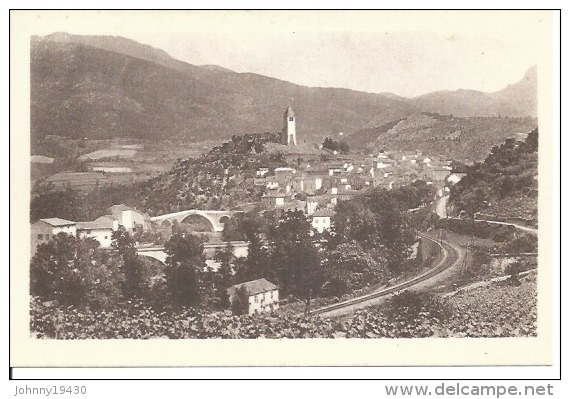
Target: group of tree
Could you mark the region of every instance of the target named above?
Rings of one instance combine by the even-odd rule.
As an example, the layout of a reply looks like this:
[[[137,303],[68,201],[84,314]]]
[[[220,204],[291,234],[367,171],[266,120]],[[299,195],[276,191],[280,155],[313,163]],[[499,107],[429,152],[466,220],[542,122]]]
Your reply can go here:
[[[416,240],[415,230],[410,223],[409,204],[401,199],[401,191],[391,191],[381,188],[375,188],[366,195],[354,198],[353,200],[340,202],[336,208],[336,213],[333,218],[334,236],[329,242],[338,249],[338,245],[353,242],[359,245],[363,253],[367,253],[381,265],[383,279],[394,277],[406,271],[410,263],[409,258],[412,251],[412,247]]]
[[[81,238],[62,233],[56,235],[38,247],[30,265],[31,279],[30,294],[45,301],[54,301],[60,305],[80,307],[89,307],[94,309],[119,307],[128,302],[142,302],[152,306],[179,306],[201,307],[207,309],[225,309],[229,307],[229,299],[226,291],[233,283],[233,254],[230,246],[216,255],[221,265],[217,271],[207,267],[203,250],[203,243],[200,238],[189,234],[175,234],[165,244],[166,264],[160,267],[155,266],[145,258],[137,255],[134,238],[122,228],[113,233],[113,243],[110,249],[100,248],[99,243],[91,238]]]
[[[249,242],[248,257],[235,260],[235,283],[264,278],[277,284],[284,296],[291,295],[300,299],[318,296],[341,295],[351,290],[378,283],[382,283],[409,270],[414,263],[410,258],[412,247],[417,241],[415,231],[410,222],[408,208],[419,200],[413,197],[404,202],[403,197],[408,192],[423,192],[425,186],[418,184],[410,191],[390,191],[383,189],[375,189],[350,201],[342,201],[337,205],[331,231],[319,234],[312,230],[310,223],[302,211],[287,211],[279,215],[274,212],[265,212],[261,218],[257,213],[242,214],[226,225],[223,234],[225,240],[245,240]]]
[[[348,143],[344,141],[336,141],[329,137],[326,137],[322,145],[322,148],[331,151],[336,151],[343,154],[348,154],[350,150],[350,147]]]
[[[461,181],[451,188],[450,203],[458,213],[463,211],[470,217],[476,213],[482,211],[491,204],[504,198],[526,196],[537,197],[537,179],[536,181],[538,158],[538,128],[528,134],[524,141],[518,141],[514,139],[508,139],[502,145],[494,147],[490,153],[483,162],[478,162],[466,168],[466,174]]]
[[[130,298],[133,293],[132,282],[126,282],[126,275],[123,262],[119,253],[115,251],[104,251],[99,248],[99,243],[91,238],[79,238],[64,233],[60,233],[38,247],[30,265],[30,293],[34,296],[38,296],[44,300],[56,302],[63,305],[86,306],[98,308],[111,306],[120,300]]]
[[[280,143],[280,135],[277,133],[268,133],[262,134],[255,134],[233,135],[231,141],[226,142],[219,146],[214,147],[211,152],[213,154],[217,153],[232,154],[248,154],[252,152],[257,153],[263,152],[266,144],[269,143]]]
[[[323,273],[319,249],[311,234],[311,226],[303,212],[298,210],[284,212],[277,220],[274,229],[264,230],[264,219],[246,219],[244,226],[245,239],[249,240],[247,257],[236,260],[235,265],[236,272],[234,280],[238,283],[261,278],[265,278],[278,285],[283,295],[291,295],[298,298],[305,299],[318,291],[323,282]]]
[[[435,197],[435,189],[432,185],[428,185],[424,180],[417,180],[409,184],[398,187],[390,191],[390,196],[394,198],[399,203],[401,208],[406,209],[415,209],[432,202]]]

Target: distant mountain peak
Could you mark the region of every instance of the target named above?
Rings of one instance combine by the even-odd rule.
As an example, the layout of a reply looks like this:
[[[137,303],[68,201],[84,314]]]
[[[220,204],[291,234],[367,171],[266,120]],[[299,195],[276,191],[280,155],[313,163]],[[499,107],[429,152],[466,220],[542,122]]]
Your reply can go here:
[[[537,76],[537,72],[538,68],[537,65],[533,65],[527,70],[523,78],[523,79],[535,77]]]
[[[64,32],[56,32],[45,36],[37,36],[32,38],[32,40],[38,40],[43,42],[70,43],[74,43],[93,47],[150,61],[163,63],[175,60],[165,51],[146,44],[143,44],[131,39],[119,36],[103,35],[77,35]]]
[[[535,65],[528,69],[520,80],[515,83],[507,85],[504,89],[498,91],[497,93],[509,88],[518,86],[519,85],[523,85],[527,86],[530,85],[534,87],[536,86],[537,82],[537,66]]]

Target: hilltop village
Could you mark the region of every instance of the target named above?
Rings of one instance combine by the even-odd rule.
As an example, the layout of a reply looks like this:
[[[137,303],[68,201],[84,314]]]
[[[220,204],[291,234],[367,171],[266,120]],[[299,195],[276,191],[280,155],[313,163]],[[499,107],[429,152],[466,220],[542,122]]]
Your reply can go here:
[[[338,202],[349,200],[369,187],[381,187],[388,190],[422,180],[435,186],[439,197],[443,196],[446,180],[457,183],[463,174],[451,174],[450,161],[432,158],[417,151],[401,152],[381,152],[375,155],[343,154],[336,150],[328,150],[329,156],[324,156],[311,158],[306,156],[301,161],[293,149],[290,153],[293,163],[297,162],[297,166],[275,167],[263,166],[257,169],[255,179],[247,179],[244,183],[265,187],[265,192],[261,200],[266,209],[276,208],[285,210],[300,209],[311,215],[323,208],[333,209]],[[294,112],[289,106],[286,111],[282,139],[282,145],[293,146],[297,143]]]
[[[319,146],[307,144],[297,138],[296,117],[292,107],[288,106],[283,117],[283,128],[277,143],[267,143],[278,156],[252,169],[247,164],[230,177],[225,169],[226,186],[237,181],[240,190],[255,190],[258,201],[238,202],[226,210],[234,212],[247,212],[253,210],[276,210],[282,212],[297,210],[304,212],[314,229],[320,233],[330,229],[336,205],[342,201],[348,201],[372,188],[378,187],[390,190],[421,180],[433,187],[434,194],[440,199],[449,192],[448,186],[458,183],[465,174],[457,172],[452,173],[451,162],[440,158],[431,157],[418,151],[384,151],[367,155],[327,148],[327,140]],[[103,249],[111,247],[111,234],[121,226],[131,233],[153,229],[164,231],[164,227],[171,228],[172,220],[122,204],[115,204],[104,214],[91,221],[70,221],[53,214],[51,218],[43,218],[32,225],[32,255],[40,242],[46,241],[55,234],[68,231],[83,237],[91,237],[97,240]],[[222,228],[207,223],[206,231],[221,232]],[[179,206],[173,213],[186,211]],[[193,209],[211,213],[212,209]],[[203,193],[204,198],[213,194]],[[219,196],[223,198],[223,190]],[[329,138],[329,143],[335,142]],[[212,176],[213,181],[218,176]]]

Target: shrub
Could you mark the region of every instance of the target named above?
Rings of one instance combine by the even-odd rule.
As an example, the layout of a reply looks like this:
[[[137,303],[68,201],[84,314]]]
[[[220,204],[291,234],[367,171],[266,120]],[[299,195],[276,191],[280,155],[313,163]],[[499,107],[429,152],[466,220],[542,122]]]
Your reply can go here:
[[[521,284],[519,276],[519,274],[522,270],[522,266],[520,262],[516,261],[507,266],[505,271],[507,275],[511,275],[510,276],[507,280],[509,284],[514,286],[518,286]]]
[[[391,297],[382,312],[390,322],[413,322],[418,320],[425,316],[435,319],[439,322],[443,322],[449,319],[451,315],[451,307],[438,296],[429,292],[423,291],[415,291],[407,290]]]

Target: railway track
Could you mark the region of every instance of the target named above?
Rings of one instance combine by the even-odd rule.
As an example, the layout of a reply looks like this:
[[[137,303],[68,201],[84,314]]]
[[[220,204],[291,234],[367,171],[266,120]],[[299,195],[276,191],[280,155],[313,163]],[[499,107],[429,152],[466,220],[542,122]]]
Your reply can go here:
[[[441,244],[435,239],[423,234],[417,234],[422,238],[433,242],[442,249],[443,257],[436,265],[426,272],[410,280],[376,292],[324,307],[311,311],[309,315],[320,315],[345,308],[368,301],[395,293],[407,289],[440,273],[455,264],[460,258],[460,254],[458,250],[443,240]]]

